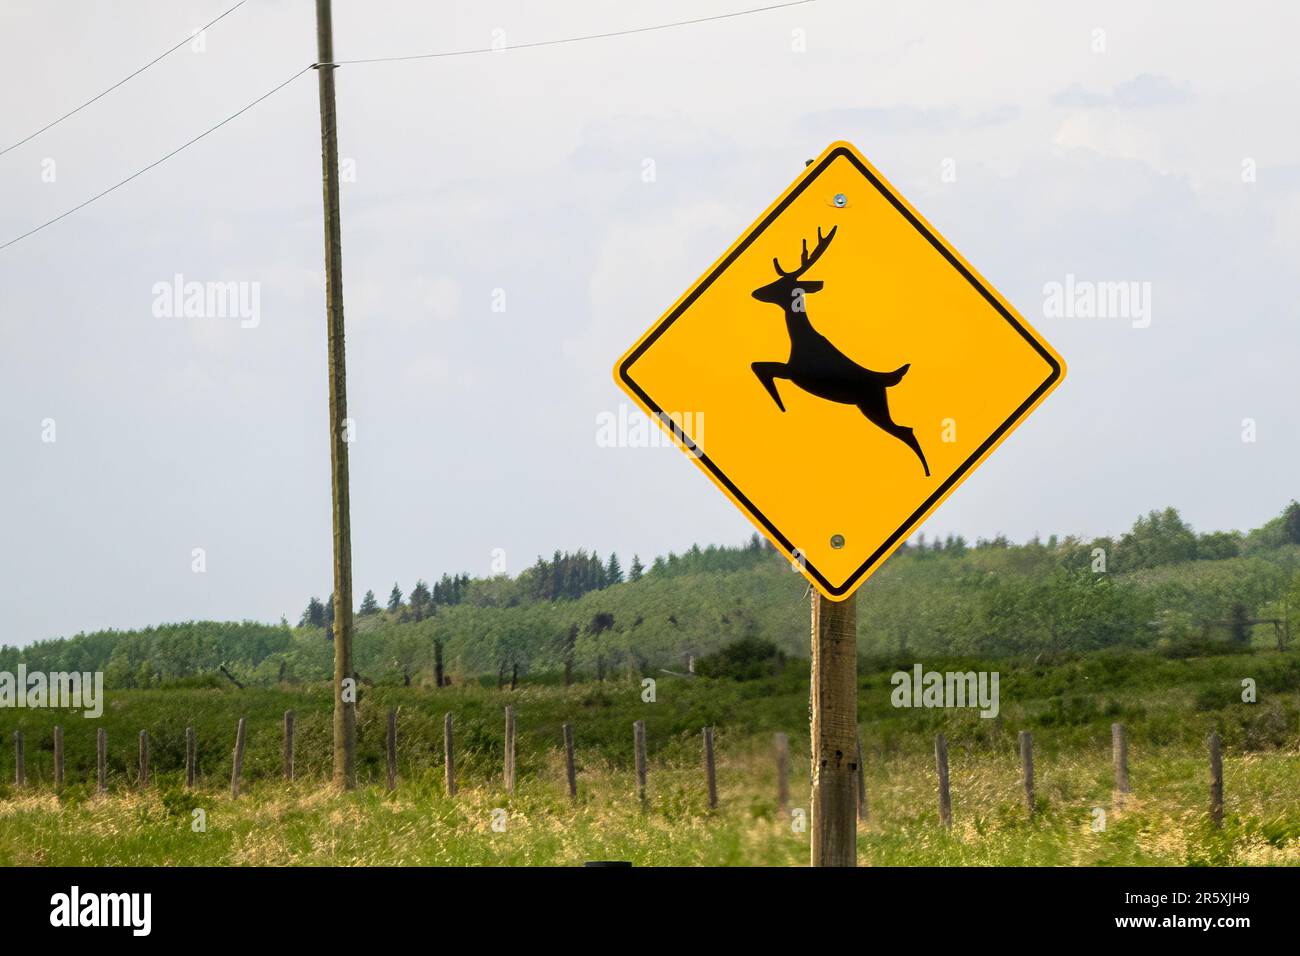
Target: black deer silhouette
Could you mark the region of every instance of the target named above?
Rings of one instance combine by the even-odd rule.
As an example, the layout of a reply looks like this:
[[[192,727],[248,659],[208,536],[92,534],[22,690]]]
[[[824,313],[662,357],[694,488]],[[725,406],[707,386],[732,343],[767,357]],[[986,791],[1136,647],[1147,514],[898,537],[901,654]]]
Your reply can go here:
[[[899,383],[910,367],[908,363],[891,372],[874,371],[856,364],[813,328],[805,309],[805,296],[823,289],[822,281],[802,281],[802,277],[819,259],[831,243],[838,227],[833,227],[825,237],[818,227],[816,247],[811,254],[804,239],[800,267],[790,272],[783,271],[776,257],[772,262],[779,278],[753,291],[754,299],[783,307],[791,348],[787,362],[753,362],[752,370],[784,413],[785,408],[775,383],[777,379],[787,380],[808,393],[836,403],[855,405],[874,424],[912,449],[922,464],[927,478],[931,472],[912,428],[894,423],[889,413],[886,389]]]

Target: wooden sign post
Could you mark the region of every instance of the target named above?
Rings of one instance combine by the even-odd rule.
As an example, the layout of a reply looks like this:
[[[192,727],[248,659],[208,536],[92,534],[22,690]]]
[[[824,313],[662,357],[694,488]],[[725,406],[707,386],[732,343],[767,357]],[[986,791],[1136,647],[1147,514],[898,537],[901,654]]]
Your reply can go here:
[[[815,591],[812,598],[811,729],[812,778],[811,865],[850,867],[856,865],[857,691],[856,597],[852,596],[841,602],[832,602]]]

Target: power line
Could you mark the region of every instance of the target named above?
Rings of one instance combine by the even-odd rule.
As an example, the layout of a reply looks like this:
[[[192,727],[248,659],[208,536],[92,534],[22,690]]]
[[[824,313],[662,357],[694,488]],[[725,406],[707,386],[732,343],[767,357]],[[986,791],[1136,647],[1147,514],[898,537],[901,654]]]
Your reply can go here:
[[[0,151],[1,156],[47,131],[123,85],[192,40],[194,33],[181,41],[110,87],[27,136]],[[243,5],[248,0],[241,0],[201,28],[197,32],[205,31]]]
[[[664,30],[739,17],[812,3],[817,0],[792,0],[783,3],[663,24],[571,37],[515,44],[497,48],[493,47],[397,56],[342,60],[335,61],[335,66],[442,58],[504,52],[514,50],[574,43],[597,39],[603,39]]]
[[[53,218],[0,245],[2,251],[95,202],[161,164],[222,127],[287,86],[308,70],[319,67],[462,56],[498,52],[491,48],[484,48],[405,56],[337,61],[332,64],[310,64],[242,108],[160,158],[133,173],[124,179]],[[675,22],[631,29],[519,44],[505,49],[519,49],[572,43],[662,30],[743,16],[812,3],[817,0],[792,0],[784,3]],[[223,17],[247,1],[243,0],[221,16]],[[84,106],[95,101],[90,99]],[[31,139],[41,130],[26,139]]]
[[[303,68],[283,82],[260,96],[242,108],[170,152],[115,184],[55,217],[28,231],[0,245],[0,251],[42,230],[116,190],[136,178],[154,168],[238,117],[285,87],[316,65],[312,64]]]

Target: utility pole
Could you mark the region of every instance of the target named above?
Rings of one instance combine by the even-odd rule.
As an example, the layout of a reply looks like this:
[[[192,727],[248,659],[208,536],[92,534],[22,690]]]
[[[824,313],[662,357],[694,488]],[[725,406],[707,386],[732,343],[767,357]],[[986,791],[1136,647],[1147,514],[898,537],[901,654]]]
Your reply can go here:
[[[344,790],[355,788],[356,719],[355,714],[355,682],[345,691],[344,681],[353,681],[352,653],[353,615],[351,572],[350,521],[345,348],[341,248],[340,209],[331,0],[316,0],[318,61],[317,65],[322,145],[328,360],[334,591],[334,721],[334,784]]]
[[[813,866],[856,867],[857,753],[857,620],[856,597],[852,595],[840,602],[832,602],[815,591],[812,596],[811,722],[812,795],[811,804],[811,862]]]

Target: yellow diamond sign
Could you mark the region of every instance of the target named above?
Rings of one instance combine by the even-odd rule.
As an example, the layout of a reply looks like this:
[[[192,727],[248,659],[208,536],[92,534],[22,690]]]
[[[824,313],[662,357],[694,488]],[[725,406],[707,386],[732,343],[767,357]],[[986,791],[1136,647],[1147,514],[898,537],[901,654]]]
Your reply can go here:
[[[615,379],[642,408],[666,427],[703,470],[827,598],[842,599],[853,592],[1058,384],[1066,371],[1061,357],[895,190],[854,147],[838,142],[829,147],[617,363]]]

